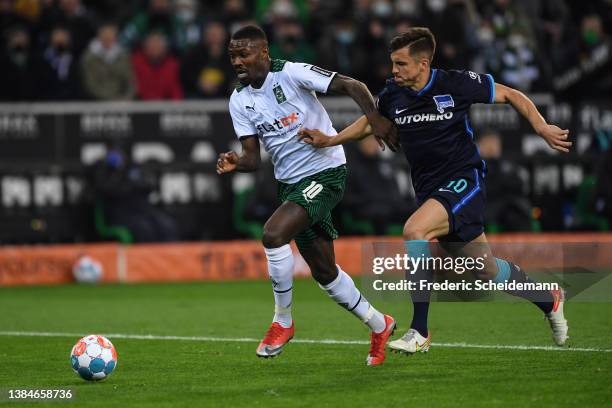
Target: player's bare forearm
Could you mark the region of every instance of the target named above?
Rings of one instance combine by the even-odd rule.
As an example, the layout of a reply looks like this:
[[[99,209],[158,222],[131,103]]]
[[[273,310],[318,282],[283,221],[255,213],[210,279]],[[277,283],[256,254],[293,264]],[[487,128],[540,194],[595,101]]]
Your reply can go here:
[[[395,152],[398,147],[397,136],[397,132],[393,123],[381,115],[377,109],[372,95],[365,84],[357,80],[337,73],[329,86],[328,93],[333,94],[345,95],[351,97],[359,106],[363,112],[371,126],[372,132],[382,145],[381,139]]]
[[[524,117],[528,120],[531,125],[538,135],[545,139],[551,148],[563,152],[569,152],[572,142],[567,141],[569,134],[569,130],[560,128],[554,125],[548,124],[535,105],[525,94],[515,89],[499,84],[495,84],[495,103],[509,103]]]
[[[365,84],[357,80],[340,74],[336,74],[329,86],[328,90],[328,94],[343,95],[351,97],[358,105],[366,116],[372,115],[378,113],[375,104],[373,97]]]
[[[366,116],[365,115],[360,117],[355,121],[344,129],[338,134],[332,138],[335,145],[343,144],[349,141],[354,141],[361,140],[373,134],[372,128]]]
[[[252,172],[258,169],[261,160],[258,136],[254,135],[249,137],[241,139],[242,152],[236,165],[235,171],[242,172]]]
[[[235,171],[238,172],[252,172],[257,170],[259,166],[260,161],[254,157],[248,155],[242,154],[239,158]]]
[[[236,171],[237,172],[252,172],[258,169],[261,160],[258,137],[255,135],[254,135],[241,139],[242,151],[240,155],[232,151],[220,154],[217,163],[217,173],[222,174]]]
[[[316,129],[301,129],[298,135],[299,139],[317,148],[322,148],[340,145],[352,141],[360,140],[368,136],[372,135],[372,129],[366,117],[367,116],[362,116],[335,136],[331,136],[327,135]]]
[[[501,84],[495,84],[495,103],[509,103],[524,117],[525,117],[536,131],[546,125],[546,121],[537,109],[534,103],[525,95],[519,91]]]

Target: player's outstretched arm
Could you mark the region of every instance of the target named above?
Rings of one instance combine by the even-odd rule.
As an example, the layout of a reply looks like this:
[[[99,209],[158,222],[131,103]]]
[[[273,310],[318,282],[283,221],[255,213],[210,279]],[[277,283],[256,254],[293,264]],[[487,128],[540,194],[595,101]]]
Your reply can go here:
[[[230,173],[234,171],[243,172],[251,172],[257,169],[261,161],[259,142],[257,135],[254,135],[241,138],[242,152],[240,156],[236,152],[232,151],[220,154],[217,163],[216,170],[218,174]]]
[[[372,132],[379,142],[383,140],[392,151],[397,151],[398,147],[397,129],[391,121],[381,115],[376,108],[373,96],[372,95],[365,84],[357,80],[340,74],[336,74],[329,86],[327,93],[332,94],[346,95],[351,97],[361,108],[371,126]]]
[[[547,124],[546,121],[537,109],[535,105],[528,97],[518,90],[499,84],[495,84],[495,103],[509,103],[523,116],[527,119],[538,135],[545,139],[549,146],[554,149],[563,152],[569,152],[569,148],[572,146],[572,142],[568,141],[569,130],[560,128],[554,125]]]
[[[308,129],[304,128],[299,131],[298,136],[300,140],[317,148],[329,147],[343,144],[349,141],[360,140],[373,134],[371,127],[366,116],[362,116],[338,134],[334,136],[327,135],[317,129]]]

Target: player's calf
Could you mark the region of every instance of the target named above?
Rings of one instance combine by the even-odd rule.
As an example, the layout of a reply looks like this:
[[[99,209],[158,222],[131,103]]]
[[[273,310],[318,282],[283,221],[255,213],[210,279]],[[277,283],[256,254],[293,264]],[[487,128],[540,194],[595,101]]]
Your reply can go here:
[[[338,276],[332,282],[327,285],[320,285],[334,301],[345,308],[368,326],[372,332],[372,339],[370,351],[367,360],[367,365],[377,365],[382,364],[385,358],[385,351],[384,346],[388,338],[395,328],[395,320],[389,316],[384,315],[372,306],[356,287],[353,281],[349,275],[337,266]]]
[[[552,331],[554,343],[560,346],[564,345],[567,339],[568,327],[567,321],[564,316],[564,309],[565,296],[563,290],[554,290],[550,291],[544,290],[508,290],[507,293],[529,300],[544,312],[545,318],[549,323]],[[501,259],[496,259],[498,266],[498,273],[494,280],[496,282],[513,281],[519,283],[534,283],[528,276],[519,266]]]

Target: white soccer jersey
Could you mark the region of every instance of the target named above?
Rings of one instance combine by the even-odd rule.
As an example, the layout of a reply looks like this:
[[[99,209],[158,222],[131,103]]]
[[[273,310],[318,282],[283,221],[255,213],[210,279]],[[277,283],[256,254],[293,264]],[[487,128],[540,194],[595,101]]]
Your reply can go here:
[[[280,181],[293,184],[308,176],[346,163],[343,147],[339,146],[318,149],[298,140],[298,132],[302,127],[319,130],[329,135],[337,134],[327,113],[317,98],[315,91],[325,93],[335,74],[309,64],[295,63],[278,60],[273,60],[268,74],[262,87],[258,89],[249,86],[237,88],[231,95],[229,107],[236,135],[240,138],[250,135],[258,135],[260,141],[270,156],[275,170],[275,178]]]

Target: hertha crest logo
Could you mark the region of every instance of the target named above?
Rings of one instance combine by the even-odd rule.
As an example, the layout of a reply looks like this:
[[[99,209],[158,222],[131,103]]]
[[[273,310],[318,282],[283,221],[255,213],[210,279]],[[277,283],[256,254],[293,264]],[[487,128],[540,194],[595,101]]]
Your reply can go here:
[[[446,94],[444,95],[439,95],[433,96],[434,102],[436,103],[437,109],[439,113],[444,113],[444,109],[454,107],[454,101],[450,94]]]

